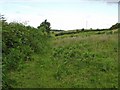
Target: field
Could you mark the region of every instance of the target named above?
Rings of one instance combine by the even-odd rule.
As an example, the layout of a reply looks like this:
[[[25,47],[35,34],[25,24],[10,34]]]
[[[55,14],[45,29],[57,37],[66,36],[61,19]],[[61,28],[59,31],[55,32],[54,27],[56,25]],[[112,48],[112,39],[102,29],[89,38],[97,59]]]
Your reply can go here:
[[[8,74],[7,74],[11,81],[10,82],[10,86],[14,87],[15,88],[117,88],[118,86],[118,35],[117,30],[110,31],[108,30],[109,31],[104,31],[84,32],[80,32],[76,34],[72,34],[59,36],[53,36],[50,41],[50,47],[48,48],[46,53],[41,55],[41,54],[34,53],[32,56],[33,59],[30,61],[26,61],[22,66],[20,70],[12,71]]]

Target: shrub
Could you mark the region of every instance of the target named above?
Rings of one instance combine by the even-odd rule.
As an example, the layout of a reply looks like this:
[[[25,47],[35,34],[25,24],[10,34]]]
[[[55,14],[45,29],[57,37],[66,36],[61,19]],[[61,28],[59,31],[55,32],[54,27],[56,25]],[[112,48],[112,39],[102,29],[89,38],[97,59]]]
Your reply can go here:
[[[11,71],[11,70],[15,70],[19,68],[20,65],[21,67],[21,62],[23,62],[28,61],[32,59],[32,57],[31,57],[33,53],[38,53],[42,54],[46,52],[46,48],[48,47],[48,36],[43,34],[40,29],[36,29],[32,27],[28,26],[25,26],[21,23],[12,22],[12,23],[3,22],[2,35],[2,52],[3,56],[2,60],[3,66],[3,75],[6,77],[3,77],[3,88],[9,87],[7,86],[10,84],[9,80],[11,80],[7,77],[7,73]]]

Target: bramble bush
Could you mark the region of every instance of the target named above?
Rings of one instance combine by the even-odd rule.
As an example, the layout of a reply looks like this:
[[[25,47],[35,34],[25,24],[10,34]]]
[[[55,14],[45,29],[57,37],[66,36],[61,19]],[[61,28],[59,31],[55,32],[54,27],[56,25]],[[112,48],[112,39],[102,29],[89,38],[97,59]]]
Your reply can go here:
[[[34,58],[32,58],[32,54],[36,53],[43,54],[47,51],[45,50],[49,47],[48,43],[49,45],[48,39],[50,38],[46,35],[42,34],[44,32],[42,32],[44,28],[41,28],[37,29],[30,26],[26,26],[21,23],[14,22],[8,23],[6,21],[2,21],[2,57],[3,55],[2,59],[3,73],[4,78],[3,76],[3,88],[11,87],[9,86],[10,80],[7,76],[7,73],[13,70],[21,69],[20,68],[21,64],[25,63],[25,61],[29,61]]]

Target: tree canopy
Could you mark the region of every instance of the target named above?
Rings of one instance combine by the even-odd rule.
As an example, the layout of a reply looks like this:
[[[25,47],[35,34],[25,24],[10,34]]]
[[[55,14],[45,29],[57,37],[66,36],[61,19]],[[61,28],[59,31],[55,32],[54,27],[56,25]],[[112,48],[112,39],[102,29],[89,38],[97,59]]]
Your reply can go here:
[[[44,31],[42,32],[47,32],[48,35],[50,32],[51,27],[49,26],[51,25],[48,21],[47,23],[47,19],[41,23],[40,26],[36,27],[39,28],[37,29],[44,28],[42,30]]]
[[[116,24],[111,26],[110,29],[113,30],[111,29],[116,29],[120,28],[120,23],[116,23]]]

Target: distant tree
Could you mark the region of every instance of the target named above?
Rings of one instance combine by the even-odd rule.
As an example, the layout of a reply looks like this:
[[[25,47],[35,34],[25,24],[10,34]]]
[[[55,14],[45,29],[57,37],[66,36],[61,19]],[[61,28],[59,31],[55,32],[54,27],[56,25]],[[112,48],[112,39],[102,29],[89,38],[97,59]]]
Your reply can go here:
[[[46,20],[40,24],[41,25],[37,27],[38,29],[42,28],[43,32],[46,31],[48,35],[49,33],[50,35],[50,29],[51,29],[49,21],[48,23],[46,18]]]
[[[82,28],[81,31],[84,31],[84,28]]]
[[[97,31],[101,29],[97,28],[96,31],[97,29]]]
[[[89,29],[92,30],[92,28]]]
[[[116,23],[116,24],[111,26],[110,29],[113,30],[111,29],[116,29],[120,28],[120,23]]]
[[[75,31],[79,33],[81,31],[78,29]]]

